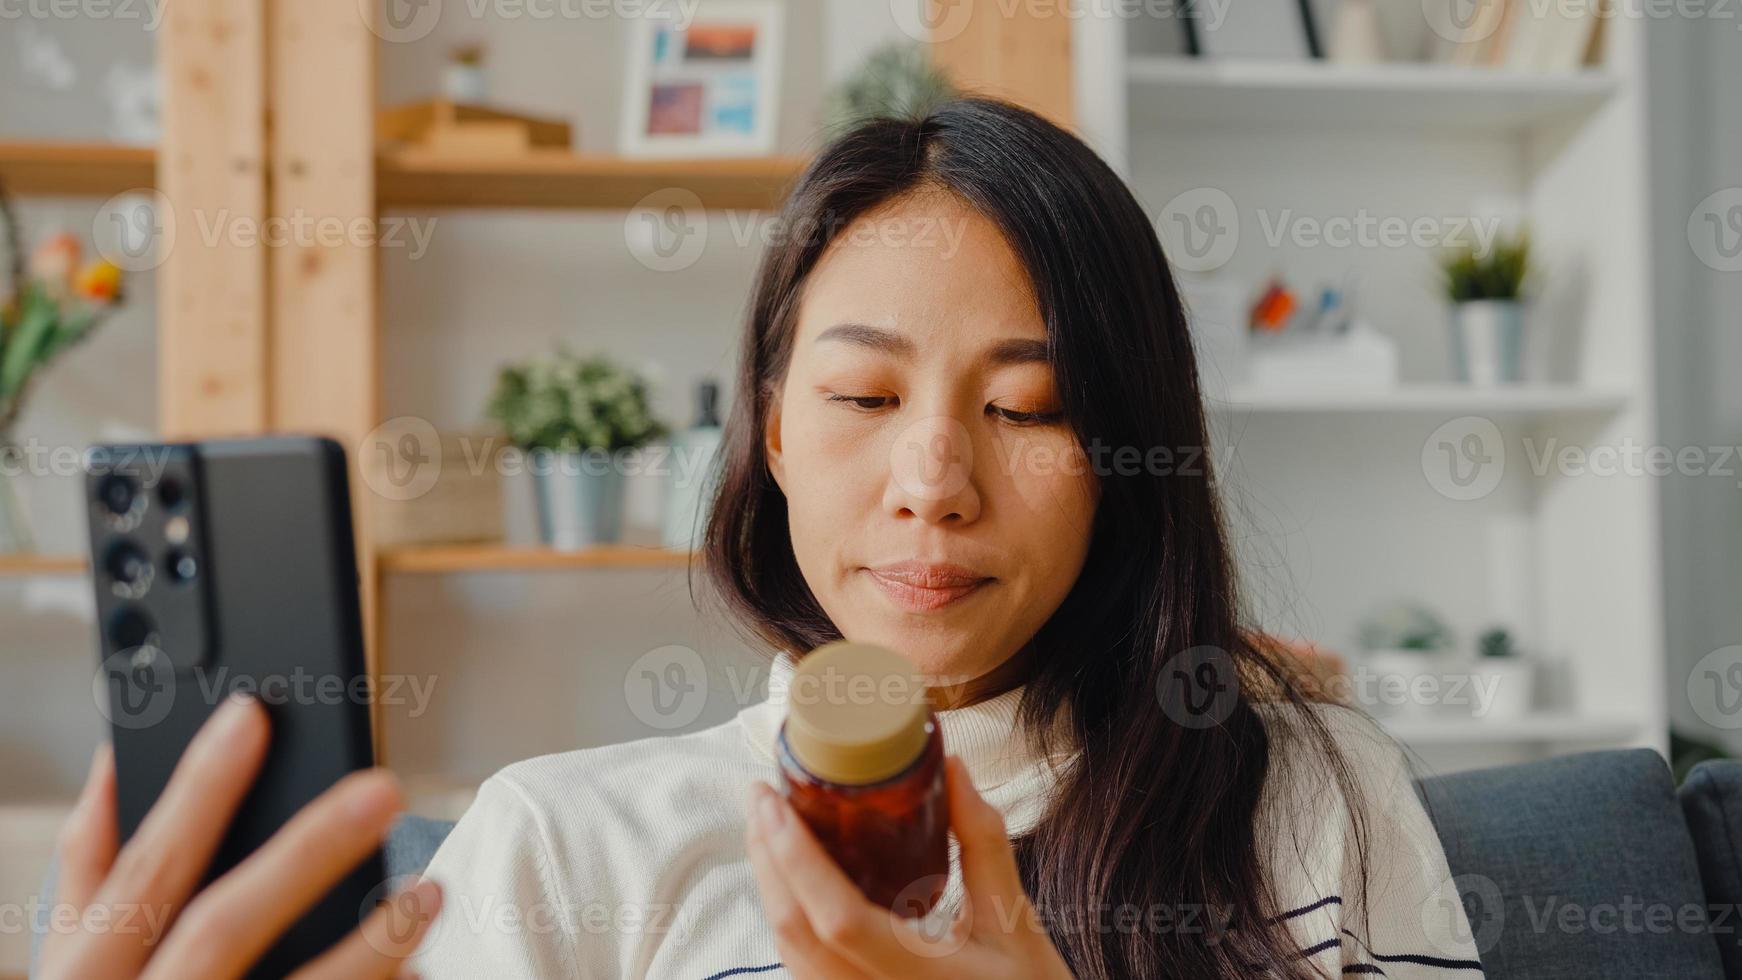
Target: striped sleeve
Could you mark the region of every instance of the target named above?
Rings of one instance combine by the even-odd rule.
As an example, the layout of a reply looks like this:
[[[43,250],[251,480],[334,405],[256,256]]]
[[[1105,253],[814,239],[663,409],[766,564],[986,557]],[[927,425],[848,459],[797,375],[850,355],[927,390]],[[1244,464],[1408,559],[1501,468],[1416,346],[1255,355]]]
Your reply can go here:
[[[1268,725],[1287,748],[1272,755],[1282,761],[1265,786],[1262,827],[1269,834],[1271,879],[1282,918],[1304,956],[1326,977],[1364,976],[1437,980],[1475,980],[1484,974],[1458,891],[1434,827],[1415,793],[1411,774],[1397,745],[1364,716],[1350,709],[1322,705],[1314,709],[1329,727],[1355,778],[1366,838],[1364,870],[1355,817],[1325,757],[1294,735],[1295,725]],[[1270,707],[1267,721],[1288,708]]]

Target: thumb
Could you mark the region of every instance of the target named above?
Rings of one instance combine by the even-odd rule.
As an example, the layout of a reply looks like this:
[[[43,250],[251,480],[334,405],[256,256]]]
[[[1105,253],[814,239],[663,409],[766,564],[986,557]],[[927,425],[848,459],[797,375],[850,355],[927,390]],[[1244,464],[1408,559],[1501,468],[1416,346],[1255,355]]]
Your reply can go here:
[[[1011,913],[1027,908],[1018,867],[1006,830],[1002,814],[977,793],[961,760],[952,756],[945,761],[951,825],[960,845],[964,889],[975,925],[1009,929]]]

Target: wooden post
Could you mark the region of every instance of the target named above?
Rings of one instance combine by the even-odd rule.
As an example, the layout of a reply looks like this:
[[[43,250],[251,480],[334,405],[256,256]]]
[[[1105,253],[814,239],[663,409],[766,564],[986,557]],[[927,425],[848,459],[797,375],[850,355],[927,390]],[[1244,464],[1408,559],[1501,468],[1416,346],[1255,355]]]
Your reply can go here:
[[[924,22],[932,32],[931,51],[933,60],[966,92],[996,96],[1021,104],[1064,126],[1073,126],[1072,20],[1064,12],[1065,3],[1031,4],[1007,4],[966,0],[915,0],[923,5]]]
[[[374,56],[376,39],[355,0],[269,0],[272,216],[282,222],[286,240],[271,250],[271,419],[275,430],[324,434],[341,442],[350,454],[353,507],[359,544],[359,570],[369,674],[378,686],[381,668],[378,561],[370,536],[366,493],[357,455],[366,435],[381,421],[377,265],[373,241],[377,230],[374,170]],[[371,703],[378,762],[385,756],[380,704]]]
[[[269,426],[267,363],[267,257],[264,245],[236,246],[231,234],[257,229],[266,212],[265,153],[264,0],[179,0],[169,6],[158,48],[163,80],[162,144],[156,181],[167,213],[157,215],[160,230],[174,234],[160,239],[158,325],[159,431],[166,440],[260,433]]]

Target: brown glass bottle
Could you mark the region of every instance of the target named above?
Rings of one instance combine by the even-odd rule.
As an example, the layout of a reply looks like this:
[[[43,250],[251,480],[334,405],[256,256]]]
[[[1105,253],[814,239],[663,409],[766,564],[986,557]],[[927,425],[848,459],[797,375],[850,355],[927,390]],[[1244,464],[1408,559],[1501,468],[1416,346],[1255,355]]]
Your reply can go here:
[[[831,856],[869,900],[910,918],[925,915],[941,897],[949,869],[947,839],[949,820],[944,777],[942,734],[931,711],[929,694],[909,662],[891,651],[874,645],[838,641],[818,648],[799,661],[788,688],[788,714],[777,744],[781,791]]]

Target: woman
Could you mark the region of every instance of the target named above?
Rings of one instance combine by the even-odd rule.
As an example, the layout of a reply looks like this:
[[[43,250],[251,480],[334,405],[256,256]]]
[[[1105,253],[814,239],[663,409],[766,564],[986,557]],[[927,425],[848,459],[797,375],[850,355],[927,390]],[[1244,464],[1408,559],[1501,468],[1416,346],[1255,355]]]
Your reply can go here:
[[[1178,293],[1150,224],[1121,181],[1077,139],[1026,111],[993,101],[961,100],[917,121],[873,121],[827,146],[796,187],[758,278],[741,350],[739,386],[704,551],[705,568],[729,614],[775,655],[767,701],[708,731],[542,757],[509,767],[487,782],[427,871],[446,896],[415,963],[424,977],[1159,977],[1480,976],[1480,969],[1441,849],[1395,750],[1349,710],[1311,703],[1293,674],[1243,627],[1212,475],[1192,347]],[[864,901],[775,793],[772,749],[793,658],[841,636],[894,648],[936,685],[959,865],[942,902],[948,933],[914,930]]]

